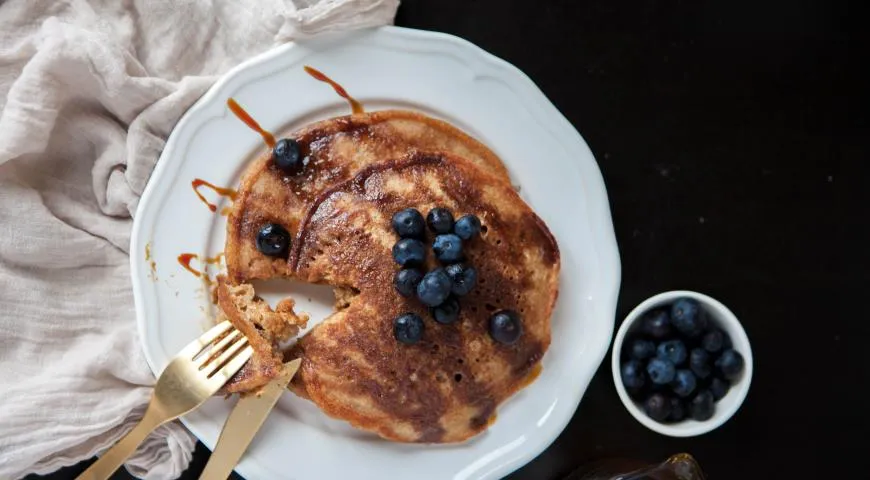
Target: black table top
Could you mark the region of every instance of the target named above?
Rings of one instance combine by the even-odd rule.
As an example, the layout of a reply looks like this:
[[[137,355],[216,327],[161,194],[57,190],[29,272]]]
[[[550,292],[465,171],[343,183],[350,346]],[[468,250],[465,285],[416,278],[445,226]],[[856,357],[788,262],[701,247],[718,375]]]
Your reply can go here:
[[[597,158],[607,186],[623,268],[616,325],[641,300],[664,290],[689,289],[709,294],[729,306],[742,321],[754,348],[755,372],[748,398],[736,416],[713,433],[690,439],[667,438],[646,429],[630,416],[615,394],[608,362],[603,363],[569,426],[547,451],[509,477],[513,479],[556,480],[588,461],[608,457],[626,457],[654,461],[683,450],[696,456],[711,479],[774,478],[867,478],[862,462],[870,416],[859,391],[870,377],[867,353],[870,323],[857,301],[870,283],[870,229],[865,227],[869,194],[860,184],[869,178],[868,76],[862,66],[869,51],[860,16],[843,2],[773,0],[714,2],[619,0],[543,0],[538,2],[498,0],[405,1],[399,11],[397,25],[457,34],[515,65],[528,74],[585,138]],[[186,478],[197,478],[209,453],[201,444]],[[70,478],[81,466],[51,477]]]

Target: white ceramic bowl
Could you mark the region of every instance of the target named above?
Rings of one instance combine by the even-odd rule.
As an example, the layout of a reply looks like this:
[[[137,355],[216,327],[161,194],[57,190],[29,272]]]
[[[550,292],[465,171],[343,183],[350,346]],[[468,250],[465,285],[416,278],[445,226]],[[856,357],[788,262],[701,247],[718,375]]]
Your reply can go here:
[[[734,415],[747,396],[753,372],[753,358],[748,338],[742,326],[734,314],[720,302],[706,295],[691,291],[669,291],[654,296],[644,301],[629,313],[616,334],[612,354],[612,373],[617,392],[624,405],[637,420],[648,428],[661,434],[676,437],[688,437],[700,435],[716,429]],[[643,314],[658,307],[673,303],[677,298],[686,297],[695,299],[708,314],[709,319],[730,336],[734,349],[742,355],[745,361],[745,366],[740,378],[734,382],[725,397],[716,403],[714,416],[705,421],[685,420],[681,422],[668,424],[660,423],[645,415],[641,405],[630,397],[623,384],[620,372],[621,351],[626,337],[640,327],[639,321]]]

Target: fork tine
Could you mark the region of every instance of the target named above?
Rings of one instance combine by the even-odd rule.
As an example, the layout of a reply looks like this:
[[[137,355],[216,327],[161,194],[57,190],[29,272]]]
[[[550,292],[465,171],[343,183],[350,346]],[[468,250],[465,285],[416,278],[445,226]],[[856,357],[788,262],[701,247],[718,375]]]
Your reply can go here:
[[[241,336],[238,340],[234,342],[216,357],[212,357],[201,369],[207,373],[207,377],[211,378],[215,372],[223,368],[225,364],[237,355],[244,347],[248,345],[248,341],[245,336]]]
[[[242,367],[253,355],[253,349],[250,345],[246,345],[244,349],[237,355],[230,360],[226,365],[212,373],[212,377],[207,380],[218,384],[218,388],[228,381],[232,376],[236,374]]]
[[[229,321],[224,321],[211,328],[197,339],[193,341],[185,347],[179,352],[179,356],[183,356],[189,358],[196,358],[209,345],[222,335],[233,328]]]
[[[194,361],[195,365],[200,371],[217,358],[231,345],[238,341],[240,337],[245,338],[243,334],[237,330],[234,330],[228,334],[212,346],[209,351],[204,353],[200,358]]]

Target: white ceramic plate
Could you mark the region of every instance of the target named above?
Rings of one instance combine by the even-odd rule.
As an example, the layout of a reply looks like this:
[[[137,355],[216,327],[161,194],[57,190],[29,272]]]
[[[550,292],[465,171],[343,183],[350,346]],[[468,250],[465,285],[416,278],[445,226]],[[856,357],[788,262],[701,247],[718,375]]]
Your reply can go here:
[[[301,67],[312,64],[343,85],[370,110],[393,107],[414,109],[451,122],[490,146],[505,162],[523,197],[549,225],[562,251],[561,293],[552,320],[553,342],[543,361],[543,372],[536,381],[498,408],[498,420],[489,430],[465,444],[444,446],[406,445],[384,441],[325,416],[311,404],[288,393],[281,400],[236,470],[247,479],[376,479],[389,478],[442,479],[497,479],[511,472],[541,453],[567,425],[607,350],[612,333],[620,275],[620,265],[603,181],[591,152],[578,133],[522,72],[465,41],[442,34],[387,27],[381,29],[321,37],[283,46],[240,65],[224,77],[185,114],[172,133],[139,205],[134,227],[131,257],[138,323],[145,353],[154,373],[160,372],[180,347],[199,335],[215,313],[201,281],[182,268],[176,256],[189,252],[212,257],[223,250],[226,218],[209,211],[194,195],[190,182],[198,177],[223,186],[236,186],[247,161],[261,146],[261,139],[232,115],[224,103],[234,96],[266,129],[274,131],[349,112],[348,106],[327,86],[309,77]],[[209,448],[213,448],[233,401],[215,398],[182,420]],[[331,312],[332,295],[320,288],[280,282],[258,286],[258,291],[291,293],[316,321]],[[154,264],[146,258],[146,245]]]

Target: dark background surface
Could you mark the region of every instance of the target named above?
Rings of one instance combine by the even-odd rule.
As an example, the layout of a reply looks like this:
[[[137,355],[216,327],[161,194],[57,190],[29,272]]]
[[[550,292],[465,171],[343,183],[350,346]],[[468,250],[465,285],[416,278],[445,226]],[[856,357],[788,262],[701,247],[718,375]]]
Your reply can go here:
[[[689,439],[668,438],[647,430],[629,415],[615,393],[607,360],[595,377],[570,425],[547,451],[509,478],[556,480],[595,458],[625,457],[654,461],[685,450],[696,456],[710,479],[777,478],[868,478],[865,456],[870,419],[865,390],[870,376],[870,323],[861,300],[870,282],[870,230],[866,226],[870,196],[862,184],[869,179],[868,77],[862,64],[867,62],[866,16],[844,2],[805,1],[721,2],[629,0],[551,0],[538,2],[497,0],[405,1],[399,11],[397,25],[455,34],[514,64],[529,75],[585,138],[597,158],[607,186],[624,269],[616,325],[641,300],[664,290],[689,289],[709,294],[729,306],[743,322],[753,346],[756,371],[747,401],[733,419],[711,434]],[[197,479],[209,454],[201,444],[186,478]],[[72,478],[84,465],[55,474],[52,479]]]

